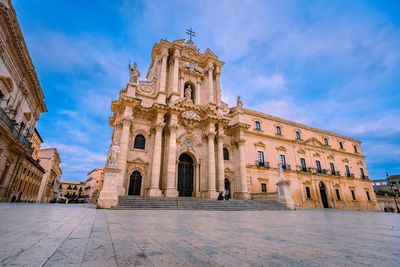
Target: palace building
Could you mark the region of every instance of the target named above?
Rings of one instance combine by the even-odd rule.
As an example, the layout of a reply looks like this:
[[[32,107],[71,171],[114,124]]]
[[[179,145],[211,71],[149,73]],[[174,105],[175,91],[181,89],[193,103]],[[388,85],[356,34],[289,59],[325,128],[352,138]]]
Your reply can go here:
[[[104,171],[104,185],[98,201],[99,207],[110,207],[117,204],[119,196],[133,195],[153,197],[192,197],[216,199],[220,191],[236,199],[278,198],[278,184],[283,176],[287,182],[291,196],[297,208],[317,208],[324,207],[346,209],[377,210],[377,204],[359,140],[244,108],[239,96],[235,107],[230,107],[221,100],[220,77],[224,63],[208,49],[202,54],[191,39],[171,42],[163,40],[153,46],[150,65],[145,80],[138,81],[140,74],[136,67],[129,66],[131,77],[126,88],[120,91],[119,99],[112,102],[112,116],[108,123],[113,127],[112,142]],[[279,176],[279,169],[283,169],[283,174]]]

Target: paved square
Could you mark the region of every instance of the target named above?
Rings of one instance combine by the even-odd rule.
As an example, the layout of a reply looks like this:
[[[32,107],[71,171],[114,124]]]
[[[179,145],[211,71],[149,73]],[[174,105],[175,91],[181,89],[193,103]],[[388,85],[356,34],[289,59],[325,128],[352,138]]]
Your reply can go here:
[[[0,261],[2,266],[132,266],[136,265],[157,266],[295,266],[342,266],[347,265],[398,266],[400,259],[400,216],[396,214],[358,212],[335,210],[261,211],[199,211],[181,210],[177,211],[149,210],[99,210],[87,205],[35,204],[13,204],[1,203],[0,208]]]

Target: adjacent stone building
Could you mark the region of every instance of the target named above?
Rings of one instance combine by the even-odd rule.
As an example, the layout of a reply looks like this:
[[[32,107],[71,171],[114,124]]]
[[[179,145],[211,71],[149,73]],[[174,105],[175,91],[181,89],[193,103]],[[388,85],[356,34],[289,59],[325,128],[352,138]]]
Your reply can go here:
[[[86,183],[84,182],[64,181],[61,181],[59,186],[60,196],[65,198],[68,199],[70,203],[73,202],[85,202],[87,201],[87,197],[85,195],[85,191]]]
[[[36,122],[39,120],[40,114],[47,111],[44,101],[44,96],[25,42],[14,10],[10,0],[2,0],[0,4],[0,201],[35,201],[44,171],[37,161],[31,141],[37,146],[41,142],[40,137],[35,129]]]
[[[104,174],[103,172],[104,168],[96,168],[87,174],[85,193],[90,203],[97,203],[97,200],[103,184]]]
[[[57,199],[58,197],[58,188],[62,174],[62,171],[60,167],[61,160],[56,148],[51,148],[47,149],[41,149],[39,152],[38,158],[41,166],[45,169],[45,173],[42,178],[39,190],[36,201],[44,203],[48,203]]]
[[[221,100],[220,77],[224,63],[208,49],[202,54],[192,41],[179,40],[172,42],[163,40],[154,45],[151,56],[151,63],[144,81],[138,81],[140,74],[136,66],[129,66],[131,77],[127,87],[120,91],[118,100],[111,102],[113,115],[108,122],[114,129],[106,166],[104,170],[104,184],[99,200],[99,207],[108,207],[118,204],[117,196],[134,195],[157,197],[186,197],[217,198],[218,192],[223,192],[237,199],[264,198],[278,198],[276,183],[281,181],[278,171],[278,164],[282,165],[283,175],[289,185],[289,190],[296,207],[303,208],[330,208],[376,210],[377,204],[359,140],[244,108],[239,96],[235,107],[230,107]]]

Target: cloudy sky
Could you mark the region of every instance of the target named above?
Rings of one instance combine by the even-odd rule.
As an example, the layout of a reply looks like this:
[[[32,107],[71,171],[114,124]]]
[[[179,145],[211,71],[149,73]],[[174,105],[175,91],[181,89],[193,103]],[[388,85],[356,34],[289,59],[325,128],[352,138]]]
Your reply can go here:
[[[45,142],[43,147],[57,147],[62,160],[63,180],[84,181],[87,173],[96,167],[104,166],[107,150],[110,144],[112,129],[108,124],[111,102],[118,98],[119,90],[125,87],[129,77],[128,60],[137,61],[140,72],[145,74],[149,66],[152,46],[162,39],[173,40],[186,38],[185,29],[192,27],[196,34],[195,43],[203,52],[209,47],[225,64],[221,75],[222,99],[230,105],[234,104],[237,95],[241,95],[245,107],[353,137],[361,140],[370,175],[373,179],[384,178],[386,170],[390,174],[400,174],[400,5],[397,1],[234,1],[138,1],[106,0],[102,1],[76,0],[13,0],[23,33],[45,95],[48,113],[42,114],[37,127]]]

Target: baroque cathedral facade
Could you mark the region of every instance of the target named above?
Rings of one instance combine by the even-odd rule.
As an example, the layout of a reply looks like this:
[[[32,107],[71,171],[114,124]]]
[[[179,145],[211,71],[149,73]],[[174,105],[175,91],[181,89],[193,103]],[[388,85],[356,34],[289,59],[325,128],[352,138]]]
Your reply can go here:
[[[202,54],[191,40],[179,40],[172,42],[162,40],[152,48],[151,61],[145,80],[138,81],[140,74],[136,67],[129,66],[131,77],[126,88],[120,91],[119,99],[112,102],[112,116],[108,122],[113,128],[112,142],[104,171],[105,175],[104,186],[99,198],[99,207],[110,207],[117,204],[119,196],[134,195],[152,197],[195,197],[216,199],[220,191],[235,199],[279,198],[277,184],[281,180],[282,170],[295,206],[301,208],[317,208],[321,207],[368,210],[377,210],[377,204],[362,151],[358,140],[328,131],[318,129],[244,108],[239,96],[235,107],[230,107],[221,100],[220,77],[224,63],[208,49]]]

